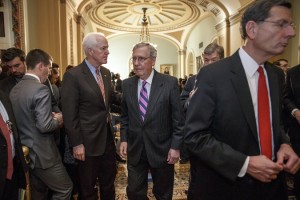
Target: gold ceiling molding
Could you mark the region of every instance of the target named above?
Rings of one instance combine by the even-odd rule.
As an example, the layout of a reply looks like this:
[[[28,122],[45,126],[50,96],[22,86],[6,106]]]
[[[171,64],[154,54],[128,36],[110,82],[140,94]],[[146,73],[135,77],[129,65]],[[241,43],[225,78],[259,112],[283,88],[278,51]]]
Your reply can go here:
[[[92,8],[89,7],[89,11],[88,13],[89,17],[96,26],[98,26],[118,31],[135,32],[139,32],[141,28],[142,17],[143,15],[142,9],[143,7],[147,8],[147,17],[149,24],[149,28],[150,32],[155,32],[168,31],[176,29],[182,29],[186,26],[194,22],[198,19],[200,15],[200,11],[194,3],[188,1],[180,0],[176,1],[172,0],[157,1],[159,0],[137,1],[127,1],[113,0],[111,1],[103,2]]]

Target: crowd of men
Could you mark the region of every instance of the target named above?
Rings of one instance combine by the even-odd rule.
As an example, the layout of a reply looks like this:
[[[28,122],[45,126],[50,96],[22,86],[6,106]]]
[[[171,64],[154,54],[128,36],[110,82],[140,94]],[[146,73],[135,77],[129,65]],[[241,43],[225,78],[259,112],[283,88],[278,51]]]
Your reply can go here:
[[[9,69],[11,75],[0,82],[0,140],[2,148],[0,156],[1,165],[0,190],[0,200],[18,200],[18,188],[25,186],[25,173],[30,172],[31,194],[33,200],[56,199],[63,200],[72,199],[73,187],[78,187],[79,200],[97,200],[99,192],[101,200],[116,200],[115,180],[117,171],[116,150],[111,114],[111,105],[116,104],[121,106],[120,127],[120,155],[127,160],[128,179],[126,191],[129,200],[147,200],[149,170],[153,181],[153,193],[156,199],[172,200],[174,181],[174,165],[180,158],[190,160],[190,180],[186,198],[193,200],[254,200],[287,200],[285,174],[295,174],[295,195],[300,199],[299,192],[300,144],[300,81],[299,65],[285,72],[267,60],[283,53],[290,39],[296,35],[291,13],[291,4],[284,0],[258,0],[246,9],[241,20],[241,35],[245,42],[233,55],[224,59],[224,48],[214,43],[208,45],[203,52],[204,64],[198,74],[189,78],[180,95],[177,78],[164,73],[160,73],[154,69],[158,52],[152,44],[144,42],[136,44],[132,50],[132,62],[134,74],[122,82],[120,90],[122,94],[113,90],[111,72],[103,66],[107,61],[109,53],[106,36],[96,32],[88,33],[83,39],[83,49],[86,57],[79,65],[66,71],[59,86],[60,98],[56,98],[52,85],[57,83],[57,76],[52,83],[48,78],[53,66],[53,59],[48,53],[40,49],[32,49],[26,56],[22,50],[14,48],[7,49],[1,56],[2,61]],[[75,182],[64,164],[59,147],[59,139],[65,140],[70,156],[76,164],[75,173],[79,181]],[[26,166],[22,151],[22,144],[29,148],[30,165]],[[68,137],[59,137],[61,128]],[[289,117],[283,121],[282,116]]]

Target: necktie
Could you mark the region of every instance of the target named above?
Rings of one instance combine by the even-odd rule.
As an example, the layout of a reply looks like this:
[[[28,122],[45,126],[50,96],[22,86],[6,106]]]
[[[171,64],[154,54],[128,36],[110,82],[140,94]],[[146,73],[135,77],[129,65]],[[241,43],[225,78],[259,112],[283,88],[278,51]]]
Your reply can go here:
[[[270,111],[270,107],[269,103],[268,92],[266,84],[266,79],[265,77],[263,68],[259,66],[258,70],[259,74],[258,87],[258,118],[259,132],[261,149],[261,153],[271,159],[272,159],[272,140],[271,132]]]
[[[100,75],[100,71],[97,67],[96,72],[97,78],[99,87],[101,91],[104,101],[105,103],[105,92],[102,76]]]
[[[142,87],[140,93],[139,104],[140,112],[143,122],[145,117],[147,107],[148,105],[148,98],[147,91],[145,85],[146,87],[147,82],[144,80],[142,83]]]
[[[10,180],[11,180],[13,172],[13,167],[12,150],[12,145],[10,135],[10,130],[7,125],[4,121],[2,116],[0,113],[0,127],[5,138],[7,145],[8,158],[7,162],[7,173],[6,178]]]

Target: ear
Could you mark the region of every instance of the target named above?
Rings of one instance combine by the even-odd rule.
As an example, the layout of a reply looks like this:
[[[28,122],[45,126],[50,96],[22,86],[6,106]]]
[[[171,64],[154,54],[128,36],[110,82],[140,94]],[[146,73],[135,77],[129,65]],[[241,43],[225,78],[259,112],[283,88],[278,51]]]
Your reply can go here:
[[[89,48],[88,51],[89,55],[92,55],[94,52],[95,51],[91,48]]]
[[[43,66],[42,62],[39,62],[36,66],[37,69],[39,70],[43,70]]]
[[[258,24],[254,21],[249,21],[248,23],[247,21],[246,28],[245,26],[247,34],[249,39],[251,39],[251,40],[255,38],[258,31]]]

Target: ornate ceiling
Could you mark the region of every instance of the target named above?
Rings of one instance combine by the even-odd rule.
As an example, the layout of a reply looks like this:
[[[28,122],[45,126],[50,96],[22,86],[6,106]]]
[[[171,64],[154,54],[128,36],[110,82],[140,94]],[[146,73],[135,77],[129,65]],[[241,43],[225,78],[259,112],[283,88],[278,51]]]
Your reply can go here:
[[[187,26],[192,25],[200,21],[204,17],[208,15],[213,16],[218,23],[224,21],[224,19],[237,12],[240,8],[252,0],[71,0],[72,5],[76,10],[78,14],[82,16],[85,21],[93,30],[104,31],[111,33],[130,32],[137,32],[141,30],[141,24],[143,16],[142,8],[147,8],[146,14],[149,25],[149,32],[174,32],[183,31]]]

